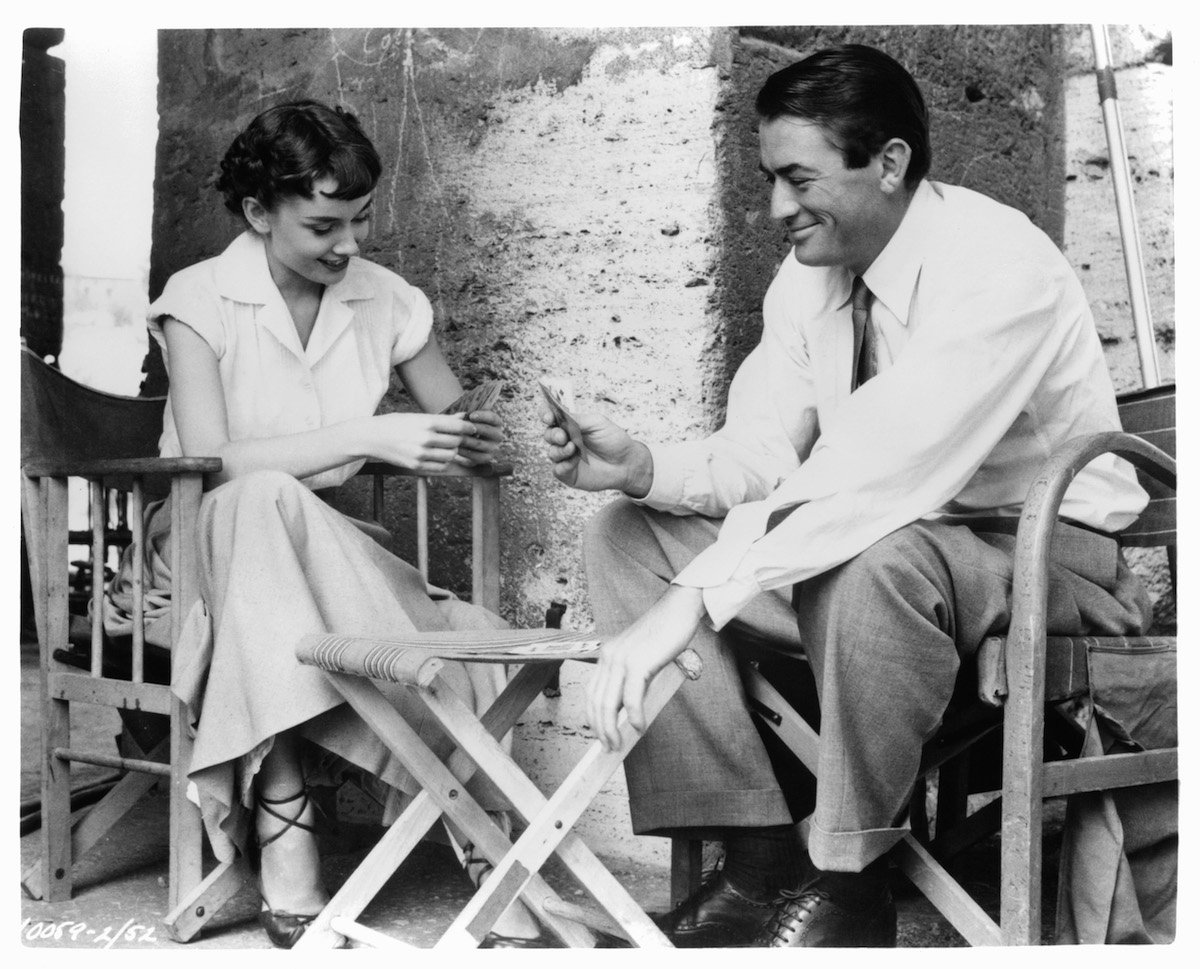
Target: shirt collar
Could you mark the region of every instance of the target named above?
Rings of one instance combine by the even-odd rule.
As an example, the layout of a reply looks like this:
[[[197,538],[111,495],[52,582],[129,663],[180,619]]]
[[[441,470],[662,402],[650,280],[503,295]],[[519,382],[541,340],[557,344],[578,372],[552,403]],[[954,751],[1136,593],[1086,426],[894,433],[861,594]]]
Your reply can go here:
[[[219,292],[225,298],[262,307],[254,316],[257,324],[270,331],[278,341],[298,358],[313,366],[332,346],[354,317],[354,310],[346,304],[352,301],[371,298],[373,293],[369,277],[361,260],[352,258],[345,276],[323,292],[318,316],[306,348],[301,347],[291,317],[270,273],[262,238],[248,229],[235,239],[217,259],[215,277]]]
[[[893,316],[903,324],[907,325],[910,307],[926,252],[930,222],[935,216],[942,197],[936,186],[926,180],[922,180],[912,198],[901,222],[884,248],[864,273],[863,278],[873,297],[882,303]],[[853,276],[844,270],[841,283],[844,294],[839,306],[849,301]]]
[[[217,259],[215,275],[218,289],[222,296],[239,302],[263,305],[279,298],[279,292],[270,274],[263,239],[256,233],[248,229],[232,241]],[[372,291],[365,276],[360,272],[355,260],[351,259],[350,266],[343,278],[326,289],[325,298],[342,302],[370,297]]]

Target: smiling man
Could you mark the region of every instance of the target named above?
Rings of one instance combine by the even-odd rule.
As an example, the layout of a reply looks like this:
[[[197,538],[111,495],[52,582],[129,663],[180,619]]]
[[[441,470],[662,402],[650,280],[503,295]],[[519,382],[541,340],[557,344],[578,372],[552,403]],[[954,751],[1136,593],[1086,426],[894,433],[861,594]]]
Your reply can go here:
[[[703,657],[704,673],[675,697],[625,761],[636,832],[722,839],[727,850],[721,872],[659,922],[677,945],[894,945],[897,927],[884,856],[902,835],[921,753],[951,701],[960,670],[986,637],[1007,627],[1016,520],[1030,483],[1054,448],[1076,435],[1119,428],[1113,389],[1084,293],[1062,254],[1023,214],[969,190],[931,181],[927,113],[918,87],[903,67],[879,50],[848,44],[819,52],[769,77],[758,97],[761,168],[770,186],[771,214],[782,223],[792,248],[764,298],[764,336],[733,378],[725,426],[704,441],[670,445],[645,445],[599,415],[581,415],[587,463],[547,414],[545,437],[557,477],[576,488],[625,492],[591,522],[585,541],[589,593],[605,645],[588,690],[588,715],[604,744],[615,745],[620,710],[642,729],[645,685],[653,674],[689,645]],[[1048,626],[1053,634],[1137,634],[1148,624],[1149,601],[1110,535],[1132,521],[1147,500],[1128,465],[1109,455],[1079,473],[1066,494],[1053,555]],[[746,627],[795,643],[811,663],[821,706],[819,769],[805,862],[792,817],[746,705],[737,669],[738,631]]]

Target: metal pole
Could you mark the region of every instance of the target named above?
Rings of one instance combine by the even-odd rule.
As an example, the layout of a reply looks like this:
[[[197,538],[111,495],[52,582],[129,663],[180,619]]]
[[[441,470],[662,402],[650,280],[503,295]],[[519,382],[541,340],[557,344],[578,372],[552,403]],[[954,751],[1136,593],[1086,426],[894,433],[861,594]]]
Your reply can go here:
[[[1096,66],[1096,74],[1107,139],[1131,309],[1144,386],[1148,388],[1160,386],[1161,382],[1151,316],[1131,181],[1109,44],[1107,29],[1104,24],[1091,24],[1091,30]]]

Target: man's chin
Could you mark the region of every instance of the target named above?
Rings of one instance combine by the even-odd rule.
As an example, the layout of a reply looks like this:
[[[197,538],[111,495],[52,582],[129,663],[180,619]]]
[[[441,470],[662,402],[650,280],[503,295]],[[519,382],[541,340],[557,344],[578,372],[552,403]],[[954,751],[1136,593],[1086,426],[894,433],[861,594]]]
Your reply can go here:
[[[796,261],[803,265],[813,267],[828,266],[833,264],[827,255],[811,247],[807,247],[804,242],[793,244],[792,253]]]

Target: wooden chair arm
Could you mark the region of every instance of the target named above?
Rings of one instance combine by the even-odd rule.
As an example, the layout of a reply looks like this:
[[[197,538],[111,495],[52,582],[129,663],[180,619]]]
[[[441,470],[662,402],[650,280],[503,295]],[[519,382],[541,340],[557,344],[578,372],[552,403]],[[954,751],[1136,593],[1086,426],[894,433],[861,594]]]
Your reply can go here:
[[[365,463],[356,474],[360,476],[376,475],[427,478],[452,477],[487,478],[499,478],[511,476],[514,469],[512,464],[504,463],[467,467],[453,464],[438,472],[420,472],[382,462],[369,461]]]
[[[176,475],[181,474],[206,474],[218,472],[222,469],[221,459],[213,457],[181,457],[177,458],[144,457],[92,460],[44,459],[34,458],[25,464],[22,471],[29,478],[54,477],[77,477],[93,479],[101,479],[118,475],[129,475],[140,476],[152,474]]]
[[[1020,682],[1030,682],[1034,655],[1044,656],[1045,628],[1050,552],[1053,532],[1064,495],[1075,475],[1096,458],[1107,453],[1117,454],[1166,487],[1175,490],[1177,481],[1176,462],[1168,454],[1135,435],[1122,432],[1109,432],[1073,438],[1048,460],[1030,487],[1021,513],[1015,550],[1012,615],[1006,649],[1006,662],[1011,696],[1014,677]],[[1044,661],[1040,672],[1033,680],[1033,695],[1041,695],[1044,676]]]

